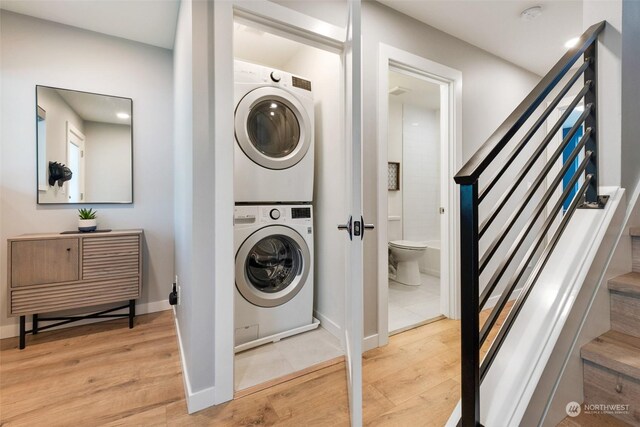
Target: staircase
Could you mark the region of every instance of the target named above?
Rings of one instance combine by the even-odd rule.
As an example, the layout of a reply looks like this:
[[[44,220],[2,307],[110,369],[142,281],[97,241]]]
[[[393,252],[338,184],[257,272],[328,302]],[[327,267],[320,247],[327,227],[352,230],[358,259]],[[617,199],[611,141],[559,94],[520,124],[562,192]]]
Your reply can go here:
[[[584,384],[584,402],[583,409],[585,413],[592,412],[589,405],[628,405],[628,410],[621,406],[612,416],[631,425],[640,426],[640,229],[631,229],[633,266],[632,272],[611,279],[608,283],[610,294],[611,330],[600,336],[582,347],[581,354],[584,364],[583,368]]]

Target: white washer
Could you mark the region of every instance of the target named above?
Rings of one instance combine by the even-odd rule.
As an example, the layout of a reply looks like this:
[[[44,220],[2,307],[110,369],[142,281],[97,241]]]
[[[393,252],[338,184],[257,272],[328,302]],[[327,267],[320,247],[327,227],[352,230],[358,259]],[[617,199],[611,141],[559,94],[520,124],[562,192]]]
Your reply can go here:
[[[234,193],[236,203],[270,202],[283,203],[311,202],[313,198],[314,158],[314,106],[310,81],[282,71],[236,60],[235,65],[235,88],[234,92],[235,108]]]
[[[240,351],[318,327],[318,322],[313,320],[313,222],[311,205],[269,205],[253,206],[235,206],[234,222],[235,262],[235,339],[236,351]]]

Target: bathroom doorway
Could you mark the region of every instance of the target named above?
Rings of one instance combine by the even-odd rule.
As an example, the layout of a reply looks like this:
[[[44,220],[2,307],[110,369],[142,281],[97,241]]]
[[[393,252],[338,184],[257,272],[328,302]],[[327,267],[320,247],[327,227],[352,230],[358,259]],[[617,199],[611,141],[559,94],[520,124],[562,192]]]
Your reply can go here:
[[[389,174],[388,193],[389,292],[388,303],[388,322],[391,335],[444,317],[441,309],[440,298],[440,252],[442,207],[441,202],[441,168],[440,143],[441,125],[440,98],[441,84],[423,76],[417,76],[395,67],[389,67],[388,113],[388,144],[387,149]]]
[[[381,43],[378,83],[379,99],[378,153],[379,157],[379,222],[381,226],[378,244],[379,276],[379,345],[385,345],[389,336],[439,319],[459,317],[457,251],[456,247],[458,200],[453,177],[459,166],[461,125],[460,121],[461,97],[461,72]]]

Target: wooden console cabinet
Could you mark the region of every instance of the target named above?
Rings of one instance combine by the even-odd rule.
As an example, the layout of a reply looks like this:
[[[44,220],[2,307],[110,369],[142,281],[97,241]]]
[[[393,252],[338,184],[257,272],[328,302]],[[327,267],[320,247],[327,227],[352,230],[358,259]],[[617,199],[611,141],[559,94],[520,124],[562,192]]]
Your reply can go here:
[[[124,230],[100,233],[54,234],[31,234],[8,239],[8,311],[11,316],[20,316],[20,348],[24,348],[25,334],[37,332],[59,324],[38,327],[38,321],[57,320],[65,323],[86,318],[109,317],[128,317],[132,328],[135,314],[135,300],[141,295],[142,279],[142,230]],[[73,317],[51,317],[38,319],[38,314],[95,306],[127,300],[128,305],[85,316]],[[33,329],[25,332],[25,315],[33,315]],[[106,314],[116,310],[129,307],[129,314]]]

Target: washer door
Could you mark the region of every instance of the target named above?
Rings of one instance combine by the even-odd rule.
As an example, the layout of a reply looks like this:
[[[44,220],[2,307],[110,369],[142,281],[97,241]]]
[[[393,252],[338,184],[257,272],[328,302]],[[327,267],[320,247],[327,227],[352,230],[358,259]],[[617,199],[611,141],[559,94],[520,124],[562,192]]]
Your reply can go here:
[[[284,169],[294,166],[305,156],[311,144],[312,131],[309,118],[301,103],[291,94],[277,87],[261,87],[250,92],[239,101],[235,114],[235,130],[236,140],[245,154],[253,161],[263,167],[270,169]]]
[[[306,243],[300,234],[288,227],[277,225],[262,228],[251,235],[242,243],[236,255],[236,287],[243,297],[252,304],[263,307],[275,307],[284,304],[292,299],[303,287],[309,273],[310,265],[310,252]]]

